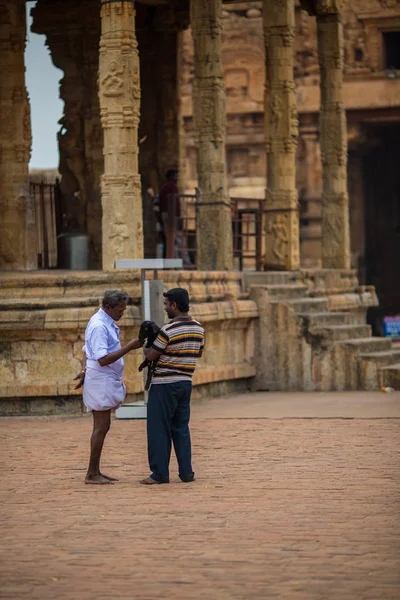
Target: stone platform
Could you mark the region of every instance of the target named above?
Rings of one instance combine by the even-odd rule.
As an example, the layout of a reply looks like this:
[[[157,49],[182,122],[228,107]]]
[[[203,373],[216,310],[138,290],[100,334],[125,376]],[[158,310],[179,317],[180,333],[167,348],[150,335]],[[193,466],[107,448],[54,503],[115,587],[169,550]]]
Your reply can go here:
[[[171,484],[146,488],[137,481],[148,473],[144,421],[114,421],[105,445],[103,471],[120,477],[119,483],[99,488],[82,484],[89,452],[90,417],[67,417],[0,419],[3,470],[0,497],[2,517],[0,524],[0,596],[8,600],[123,600],[202,600],[271,600],[398,600],[400,593],[398,500],[400,491],[400,477],[397,447],[400,431],[400,394],[366,393],[293,394],[281,393],[247,395],[194,403],[192,409],[193,456],[196,482],[184,485],[178,480],[174,455],[171,462]]]
[[[194,377],[194,399],[248,390],[282,390],[315,391],[344,390],[377,390],[383,385],[397,386],[400,376],[400,352],[388,339],[372,337],[366,318],[367,309],[378,304],[374,288],[360,287],[354,270],[305,270],[286,272],[167,271],[162,274],[166,288],[180,286],[188,288],[191,299],[191,314],[206,326],[206,350]],[[86,271],[82,272],[60,271],[22,273],[0,273],[0,415],[74,414],[82,411],[81,394],[74,391],[73,378],[80,369],[84,333],[87,322],[98,308],[105,289],[124,288],[132,298],[121,324],[121,343],[136,336],[141,319],[140,274],[136,269],[109,272]],[[125,373],[129,403],[142,398],[143,380],[137,369],[142,357],[141,351],[127,355]]]
[[[122,345],[137,335],[141,321],[140,296],[140,273],[137,269],[109,272],[87,271],[78,272],[58,271],[0,274],[0,415],[74,413],[82,411],[81,393],[74,391],[73,377],[79,372],[85,328],[88,321],[100,305],[105,289],[123,289],[131,296],[130,304],[120,324]],[[191,314],[207,326],[207,350],[198,367],[195,378],[195,396],[214,395],[247,388],[256,371],[253,363],[254,343],[254,326],[258,313],[258,308],[245,289],[242,274],[233,272],[185,272],[169,271],[162,274],[166,289],[179,286],[188,288],[192,303]],[[125,357],[125,375],[129,402],[142,398],[143,378],[137,369],[142,359],[142,352],[133,352]]]

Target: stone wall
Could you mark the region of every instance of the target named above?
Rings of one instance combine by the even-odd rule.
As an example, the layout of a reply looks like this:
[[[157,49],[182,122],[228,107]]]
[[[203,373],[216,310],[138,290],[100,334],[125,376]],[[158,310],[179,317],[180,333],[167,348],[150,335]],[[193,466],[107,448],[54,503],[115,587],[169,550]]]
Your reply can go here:
[[[354,269],[322,270],[309,269],[294,271],[250,272],[246,274],[229,272],[167,272],[163,274],[165,288],[180,286],[190,290],[191,314],[205,325],[206,349],[194,376],[194,399],[251,389],[312,391],[379,389],[379,380],[387,381],[385,368],[393,368],[394,377],[400,370],[400,350],[393,349],[389,338],[373,337],[365,319],[367,310],[379,304],[373,287],[360,287]],[[81,393],[74,390],[73,378],[80,369],[85,328],[89,319],[95,312],[106,289],[121,288],[127,291],[131,299],[124,318],[120,323],[122,345],[137,335],[141,321],[139,271],[127,270],[109,273],[68,272],[27,274],[13,273],[3,277],[0,292],[0,415],[50,414],[82,411]],[[137,369],[142,359],[142,351],[126,355],[125,380],[130,401],[142,398],[143,378]]]
[[[140,322],[140,283],[138,270],[113,273],[67,273],[26,275],[14,274],[2,278],[0,297],[0,414],[50,414],[56,412],[74,412],[81,410],[80,393],[74,391],[73,377],[79,372],[85,328],[88,321],[97,309],[104,291],[111,288],[122,288],[130,294],[131,302],[120,325],[122,345],[137,335]],[[165,287],[185,286],[189,291],[192,305],[191,314],[206,326],[207,347],[194,378],[194,397],[244,389],[255,374],[253,363],[254,347],[254,328],[258,313],[257,305],[245,294],[241,273],[208,272],[184,273],[169,272],[164,274]],[[143,377],[136,371],[142,359],[142,352],[133,352],[126,356],[125,375],[129,400],[139,399],[143,389]]]

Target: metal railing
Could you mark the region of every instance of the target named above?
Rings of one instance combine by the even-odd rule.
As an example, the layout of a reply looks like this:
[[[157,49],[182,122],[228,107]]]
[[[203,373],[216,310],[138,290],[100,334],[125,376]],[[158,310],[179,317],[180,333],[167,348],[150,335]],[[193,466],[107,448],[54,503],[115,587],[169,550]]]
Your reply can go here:
[[[30,181],[30,193],[35,203],[37,238],[37,253],[38,267],[44,269],[57,267],[57,239],[58,215],[57,210],[59,203],[59,194],[57,185],[44,182],[38,182]]]
[[[231,198],[232,220],[233,254],[235,266],[240,270],[262,270],[262,200],[245,198]],[[197,251],[196,226],[197,216],[196,205],[199,195],[179,194],[181,209],[181,230],[177,234],[177,242],[174,250],[178,256],[184,260],[184,269],[195,269],[197,261]],[[173,248],[170,243],[169,252]]]

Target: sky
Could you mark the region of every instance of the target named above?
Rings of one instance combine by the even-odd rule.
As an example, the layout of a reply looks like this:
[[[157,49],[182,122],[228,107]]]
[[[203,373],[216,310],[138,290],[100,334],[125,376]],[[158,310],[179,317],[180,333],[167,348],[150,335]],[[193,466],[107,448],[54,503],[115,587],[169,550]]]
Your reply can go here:
[[[57,168],[59,159],[57,139],[57,133],[60,127],[58,121],[63,113],[63,103],[59,98],[59,82],[64,72],[56,68],[52,63],[48,49],[45,45],[45,36],[32,33],[30,27],[32,20],[29,13],[36,2],[28,1],[27,5],[27,42],[25,55],[26,79],[26,86],[30,97],[32,134],[32,153],[29,167],[34,169],[38,168],[45,169]]]

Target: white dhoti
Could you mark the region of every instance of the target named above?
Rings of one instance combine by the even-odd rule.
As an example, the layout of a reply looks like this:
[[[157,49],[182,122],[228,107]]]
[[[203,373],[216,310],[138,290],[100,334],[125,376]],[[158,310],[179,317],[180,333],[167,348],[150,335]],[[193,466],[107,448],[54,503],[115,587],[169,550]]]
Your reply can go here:
[[[122,404],[126,396],[126,387],[122,379],[122,370],[119,365],[114,364],[103,367],[99,365],[98,361],[87,359],[86,372],[83,388],[83,400],[88,412],[95,411],[115,410]]]

